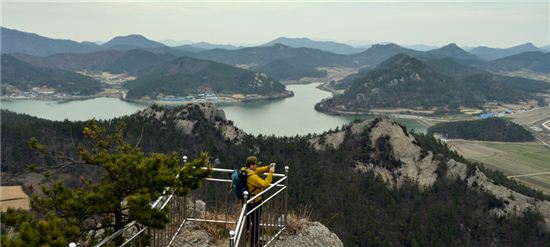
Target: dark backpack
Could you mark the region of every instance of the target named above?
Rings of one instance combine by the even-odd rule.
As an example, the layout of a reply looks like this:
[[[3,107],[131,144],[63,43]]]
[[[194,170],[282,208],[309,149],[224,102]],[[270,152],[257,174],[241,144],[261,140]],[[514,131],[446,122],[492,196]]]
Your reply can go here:
[[[231,189],[238,199],[243,200],[244,196],[243,195],[244,191],[247,191],[246,182],[246,171],[241,171],[240,169],[236,169],[232,172],[231,176],[232,182]]]

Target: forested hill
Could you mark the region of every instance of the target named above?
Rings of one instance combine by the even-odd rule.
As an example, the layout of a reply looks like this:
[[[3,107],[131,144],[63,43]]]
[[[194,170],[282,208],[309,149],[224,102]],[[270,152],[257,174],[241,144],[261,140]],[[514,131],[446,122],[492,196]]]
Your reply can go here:
[[[55,89],[55,91],[60,92],[87,95],[97,93],[100,89],[100,83],[92,78],[81,75],[74,72],[64,70],[49,68],[36,67],[25,62],[19,60],[8,54],[1,54],[1,67],[2,73],[1,78],[2,90],[4,90],[7,85],[13,86],[20,90],[27,91],[31,91],[31,87],[43,87],[43,86]]]
[[[525,70],[542,73],[550,74],[550,53],[546,52],[536,51],[529,52],[525,52],[502,58],[491,61],[484,64],[480,67],[493,71],[514,71]]]
[[[518,184],[498,173],[470,163],[434,139],[424,135],[412,135],[403,127],[387,119],[358,122],[322,134],[291,137],[251,136],[239,130],[213,104],[193,104],[174,108],[165,108],[154,106],[132,115],[101,123],[111,129],[116,122],[123,121],[128,125],[126,135],[130,143],[138,143],[147,152],[175,152],[179,155],[195,156],[201,150],[208,151],[211,159],[219,159],[223,168],[239,168],[249,154],[257,155],[261,160],[290,166],[289,195],[289,208],[311,207],[314,220],[319,220],[339,236],[346,246],[543,246],[550,241],[550,234],[543,228],[550,223],[550,203],[547,196]],[[2,183],[21,183],[25,185],[40,178],[40,173],[55,165],[53,160],[43,161],[28,148],[27,139],[34,135],[48,150],[75,150],[82,142],[82,122],[54,122],[2,111]],[[86,166],[65,166],[52,175],[72,181],[77,186],[79,176],[94,176],[98,172],[87,170]],[[24,165],[30,163],[37,163],[33,168]]]
[[[316,108],[321,111],[344,112],[365,112],[373,108],[395,107],[400,108],[422,108],[426,109],[441,108],[450,108],[454,105],[473,107],[479,107],[488,102],[504,102],[515,103],[527,100],[538,100],[542,105],[544,101],[534,94],[550,90],[550,85],[544,82],[520,78],[500,76],[460,64],[450,59],[441,59],[423,62],[413,57],[403,54],[398,54],[381,63],[373,70],[368,71],[361,77],[355,79],[347,91],[343,94],[318,104]]]
[[[428,134],[432,134],[437,133],[442,135],[447,138],[456,138],[472,140],[491,141],[516,142],[534,141],[535,139],[532,134],[521,126],[517,124],[502,118],[489,118],[485,119],[469,121],[462,121],[439,123],[428,128]]]
[[[230,94],[255,94],[267,96],[282,96],[290,94],[281,83],[260,72],[255,72],[219,63],[187,57],[181,57],[167,62],[161,63],[154,67],[149,69],[145,76],[140,77],[135,80],[127,82],[124,86],[129,89],[127,96],[131,98],[140,98],[145,97],[156,98],[167,95],[184,96],[194,93],[201,93],[208,92]]]

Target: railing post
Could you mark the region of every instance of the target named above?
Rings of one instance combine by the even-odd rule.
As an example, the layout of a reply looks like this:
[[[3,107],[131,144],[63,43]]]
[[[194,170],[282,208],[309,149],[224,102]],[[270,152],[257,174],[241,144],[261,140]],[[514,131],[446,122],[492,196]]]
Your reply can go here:
[[[248,231],[249,225],[247,213],[248,213],[248,208],[247,203],[249,195],[249,191],[245,191],[243,192],[243,196],[244,200],[243,201],[245,206],[244,209],[244,222],[241,223],[244,225],[241,225],[241,233],[239,238],[240,240],[241,241],[234,246],[246,246],[246,237]],[[241,245],[241,243],[245,243],[244,245]],[[242,236],[244,235],[245,237]]]
[[[234,247],[235,234],[235,231],[231,230],[229,233],[230,237],[229,245],[230,247]]]
[[[288,208],[288,186],[289,176],[288,178],[289,170],[289,166],[285,166],[285,176],[286,178],[285,183],[285,187],[284,204],[284,218],[283,216],[284,221],[284,225],[287,226]]]

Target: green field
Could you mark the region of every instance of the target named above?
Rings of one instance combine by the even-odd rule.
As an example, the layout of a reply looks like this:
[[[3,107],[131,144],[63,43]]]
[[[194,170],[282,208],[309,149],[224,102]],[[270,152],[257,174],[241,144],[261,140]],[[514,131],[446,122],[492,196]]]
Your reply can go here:
[[[534,168],[543,170],[550,171],[550,150],[542,145],[511,144],[491,143],[487,143],[486,146],[507,152],[505,156],[500,158],[509,160],[519,165],[529,166]]]
[[[493,142],[461,141],[453,141],[449,142],[449,146],[461,153],[466,158],[483,162],[487,167],[500,170],[507,176],[546,172],[550,172],[550,149],[537,142],[527,143],[505,143]],[[527,185],[544,192],[550,195],[550,175],[546,174],[536,176],[513,178]]]

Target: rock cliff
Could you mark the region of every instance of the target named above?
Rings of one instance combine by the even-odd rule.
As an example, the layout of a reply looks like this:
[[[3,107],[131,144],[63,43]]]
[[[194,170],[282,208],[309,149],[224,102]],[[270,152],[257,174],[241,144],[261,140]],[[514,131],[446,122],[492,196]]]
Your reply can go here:
[[[412,180],[425,187],[431,187],[438,178],[437,170],[439,165],[446,165],[445,176],[452,179],[465,180],[470,188],[491,193],[504,203],[504,208],[492,210],[497,215],[520,215],[529,210],[539,211],[545,219],[546,227],[550,230],[550,201],[542,201],[519,193],[496,183],[489,178],[477,167],[473,173],[468,173],[468,165],[451,159],[445,160],[440,157],[436,159],[434,154],[430,151],[422,150],[413,136],[408,134],[400,125],[387,118],[381,118],[368,125],[369,121],[355,123],[350,127],[352,135],[367,134],[370,144],[376,148],[381,139],[385,139],[393,158],[398,161],[400,165],[394,168],[383,167],[373,163],[356,160],[353,165],[354,169],[360,173],[373,172],[391,186],[399,187],[408,179]],[[319,136],[313,138],[310,142],[314,148],[321,151],[329,147],[336,148],[343,144],[347,129],[337,132],[328,134],[323,137]],[[320,142],[324,138],[324,142]]]
[[[197,103],[195,104],[189,104],[172,108],[153,106],[138,112],[139,116],[152,119],[159,121],[165,125],[171,121],[180,131],[186,135],[198,135],[196,129],[201,121],[216,128],[225,139],[236,143],[240,143],[246,134],[246,133],[234,126],[232,121],[226,119],[224,111],[218,108],[212,103]]]

